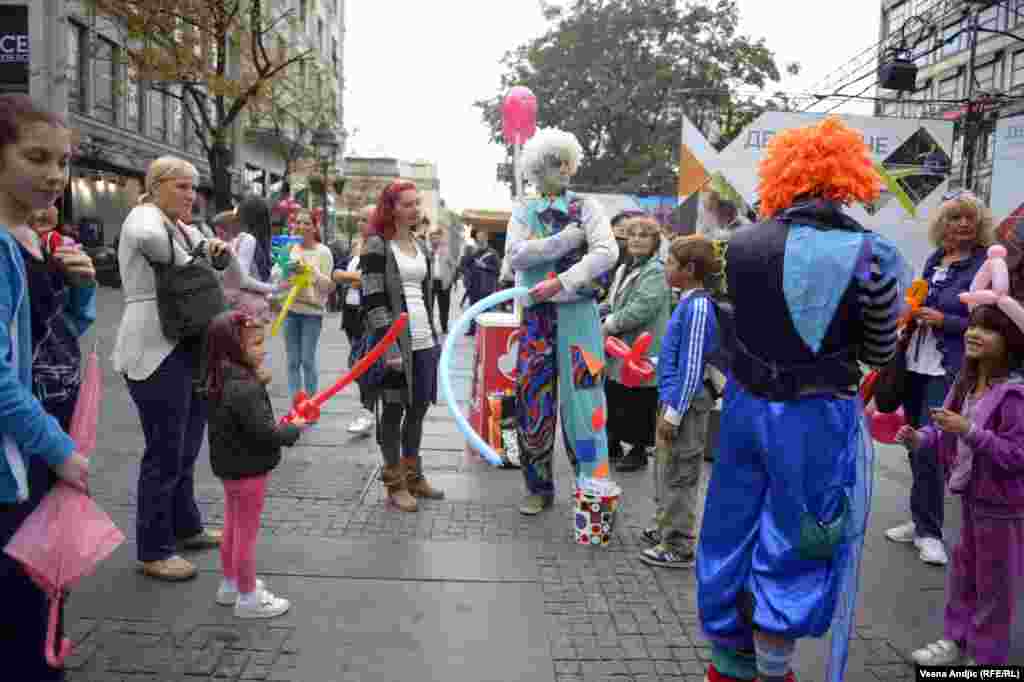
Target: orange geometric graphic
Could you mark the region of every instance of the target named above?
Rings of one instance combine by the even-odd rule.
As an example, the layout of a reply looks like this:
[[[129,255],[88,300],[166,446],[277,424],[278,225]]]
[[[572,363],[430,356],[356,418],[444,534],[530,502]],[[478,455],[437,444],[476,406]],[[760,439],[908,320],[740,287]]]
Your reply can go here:
[[[580,351],[589,371],[592,376],[597,376],[604,369],[605,363],[581,347]]]
[[[594,410],[592,417],[592,427],[595,432],[598,432],[604,429],[607,420],[604,408],[599,407]]]
[[[686,144],[680,144],[680,161],[678,191],[678,195],[681,199],[689,196],[695,192],[700,191],[711,179],[703,165],[692,152]]]
[[[593,473],[593,479],[605,479],[609,477],[609,469],[607,461],[600,463]]]

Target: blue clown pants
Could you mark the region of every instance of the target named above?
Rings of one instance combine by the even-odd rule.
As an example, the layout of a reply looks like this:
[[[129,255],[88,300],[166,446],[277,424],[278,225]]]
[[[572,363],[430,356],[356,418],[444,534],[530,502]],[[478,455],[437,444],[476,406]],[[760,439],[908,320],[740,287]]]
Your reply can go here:
[[[853,548],[848,530],[858,511],[849,509],[855,486],[861,483],[857,465],[862,443],[859,401],[831,396],[813,396],[789,402],[771,402],[754,396],[733,382],[727,391],[721,422],[720,449],[708,491],[697,555],[698,600],[701,623],[710,640],[723,647],[753,650],[753,629],[792,639],[824,636],[833,621],[840,587]]]

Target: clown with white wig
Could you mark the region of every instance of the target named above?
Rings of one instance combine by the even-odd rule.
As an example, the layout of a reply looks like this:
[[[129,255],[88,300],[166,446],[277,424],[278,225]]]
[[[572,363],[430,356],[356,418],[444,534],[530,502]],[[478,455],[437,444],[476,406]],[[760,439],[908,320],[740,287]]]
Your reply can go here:
[[[618,260],[618,249],[609,221],[597,203],[567,190],[582,157],[582,149],[574,135],[557,129],[542,129],[523,146],[522,172],[540,195],[524,197],[514,210],[508,226],[502,279],[530,289],[530,299],[523,310],[517,366],[518,427],[521,463],[528,492],[519,510],[526,515],[536,515],[552,504],[554,493],[552,461],[558,419],[560,415],[565,447],[578,480],[606,477],[608,448],[605,430],[604,351],[596,300],[599,286]]]

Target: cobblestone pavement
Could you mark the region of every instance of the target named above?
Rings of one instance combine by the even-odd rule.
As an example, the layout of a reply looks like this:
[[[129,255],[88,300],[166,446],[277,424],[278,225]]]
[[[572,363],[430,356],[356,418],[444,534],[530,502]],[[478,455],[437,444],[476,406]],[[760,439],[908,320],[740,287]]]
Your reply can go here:
[[[458,490],[446,501],[426,503],[418,514],[399,514],[383,508],[376,447],[372,438],[351,438],[343,429],[357,409],[355,397],[347,391],[329,405],[330,413],[284,460],[272,476],[263,520],[264,546],[278,537],[307,538],[312,544],[328,539],[477,543],[481,554],[514,542],[535,560],[537,578],[523,579],[541,589],[550,634],[551,679],[561,682],[642,682],[702,680],[711,650],[698,628],[694,571],[657,571],[637,562],[638,534],[650,514],[648,473],[621,476],[628,501],[617,520],[612,545],[601,550],[572,544],[569,501],[561,498],[553,511],[531,520],[518,514],[519,473],[494,471],[463,454],[461,437],[443,406],[433,409],[427,427],[424,455],[428,476],[443,478]],[[69,600],[68,634],[76,643],[76,653],[67,665],[73,682],[200,680],[297,680],[296,664],[303,656],[336,656],[336,651],[312,651],[295,632],[302,624],[211,622],[155,612],[141,619],[110,617],[93,607],[88,614],[76,611],[74,593]],[[108,375],[104,420],[99,451],[117,452],[95,469],[94,496],[128,535],[128,546],[134,542],[134,474],[142,442],[133,408],[118,380]],[[850,682],[903,679],[914,674],[890,628],[862,621],[852,646]],[[334,318],[325,323],[321,349],[324,378],[339,374],[348,353]],[[213,526],[221,523],[222,493],[206,464],[197,473],[197,488],[203,513]],[[275,404],[282,410],[281,346],[272,344]],[[824,644],[802,645],[801,665],[820,654]],[[561,458],[560,490],[569,490],[566,467]],[[464,387],[470,372],[464,365],[459,372]]]

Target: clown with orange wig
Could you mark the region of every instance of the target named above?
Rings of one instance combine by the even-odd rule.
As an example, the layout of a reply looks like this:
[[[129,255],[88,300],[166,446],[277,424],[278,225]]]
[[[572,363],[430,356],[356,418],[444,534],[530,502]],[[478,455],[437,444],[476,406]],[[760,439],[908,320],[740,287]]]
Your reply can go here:
[[[863,228],[842,210],[846,204],[875,201],[882,186],[861,135],[834,117],[810,126],[781,133],[773,141],[760,168],[760,222],[734,232],[725,257],[727,284],[735,308],[731,369],[721,421],[720,450],[710,485],[697,555],[698,599],[701,623],[713,646],[708,682],[727,680],[791,681],[796,640],[832,632],[829,681],[843,680],[856,599],[859,563],[870,500],[872,450],[857,393],[862,365],[880,367],[894,355],[897,342],[896,323],[910,270],[900,253],[884,238]]]

